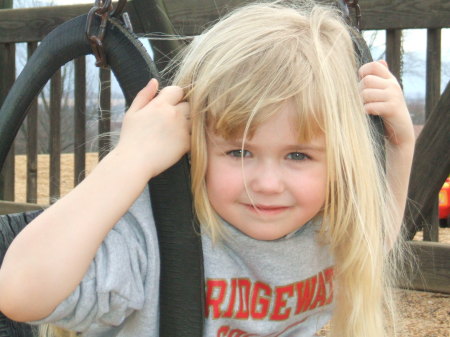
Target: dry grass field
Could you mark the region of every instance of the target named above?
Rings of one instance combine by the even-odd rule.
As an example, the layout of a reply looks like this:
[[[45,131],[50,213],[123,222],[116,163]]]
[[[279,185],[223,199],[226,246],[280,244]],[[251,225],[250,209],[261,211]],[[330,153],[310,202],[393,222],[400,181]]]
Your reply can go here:
[[[43,205],[49,204],[49,155],[43,154],[38,156],[38,174],[37,185],[38,183],[37,203]],[[26,155],[16,155],[15,162],[16,169],[15,172],[16,176],[15,187],[15,202],[26,202]],[[74,160],[72,154],[61,154],[61,196],[67,194],[74,186],[74,171],[73,166]],[[86,158],[86,172],[87,174],[94,168],[98,161],[98,153],[87,153]]]
[[[397,291],[398,304],[402,318],[399,323],[400,331],[399,337],[450,337],[450,295],[417,291],[401,290]],[[40,155],[38,163],[38,203],[44,205],[49,204],[49,178],[48,174],[49,160],[48,155]],[[63,154],[61,160],[61,195],[67,194],[73,187],[74,176],[73,169],[73,156],[69,154]],[[16,201],[21,202],[26,202],[26,157],[18,155],[16,158]],[[95,167],[98,158],[96,153],[88,153],[86,160],[86,170],[88,174]],[[450,228],[441,228],[439,233],[440,241],[450,244]],[[325,329],[317,334],[319,336],[325,336],[327,330]],[[422,233],[418,233],[415,239],[420,240]]]

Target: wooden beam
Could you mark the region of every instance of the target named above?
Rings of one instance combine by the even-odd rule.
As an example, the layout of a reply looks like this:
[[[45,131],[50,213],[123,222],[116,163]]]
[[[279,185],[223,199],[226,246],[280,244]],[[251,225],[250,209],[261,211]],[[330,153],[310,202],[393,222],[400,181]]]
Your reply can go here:
[[[359,0],[362,14],[361,28],[365,30],[376,29],[435,28],[450,26],[450,2],[447,0],[393,0],[389,1],[383,0]],[[165,0],[165,4],[169,17],[178,33],[185,35],[189,35],[198,34],[209,23],[214,21],[229,10],[242,4],[246,0]],[[147,1],[145,0],[132,0],[137,3]],[[321,0],[328,3],[332,2]]]
[[[0,0],[0,8],[12,8],[13,6],[13,0]]]
[[[393,75],[396,77],[400,84],[402,84],[402,31],[395,29],[387,29],[386,32],[386,60],[389,66],[389,68]]]
[[[50,198],[49,202],[52,203],[56,202],[60,197],[61,173],[61,108],[62,84],[61,69],[58,69],[52,77],[50,83],[50,135],[49,140],[50,144],[49,148],[50,156],[50,179],[49,184]]]
[[[440,95],[441,73],[441,29],[427,29],[427,36],[426,71],[426,99],[425,112],[426,118],[428,118],[439,99]]]
[[[0,106],[1,106],[8,93],[10,88],[15,80],[15,45],[7,43],[8,44],[0,44]],[[0,199],[14,200],[14,144],[9,152],[2,169],[0,167]],[[0,9],[13,8],[13,0],[0,0]]]
[[[0,106],[1,106],[14,82],[16,77],[15,74],[15,59],[16,51],[15,44],[12,43],[0,44]],[[14,143],[13,143],[3,164],[3,169],[0,169],[0,199],[9,200],[13,201],[15,196],[15,172]]]
[[[383,0],[360,0],[362,15],[362,29],[366,30],[375,29],[440,28],[450,27],[450,2],[446,0],[393,0],[389,1]],[[11,42],[22,42],[39,41],[58,25],[70,19],[88,12],[92,5],[74,5],[18,9],[8,9],[0,10],[0,43]],[[209,23],[213,22],[230,10],[246,2],[246,0],[165,0],[164,5],[176,33],[189,36],[197,34],[203,30]],[[153,18],[137,13],[135,8],[146,8],[147,0],[129,0],[125,9],[129,14],[135,32],[139,34],[149,31],[149,22]],[[332,0],[320,0],[326,2]]]
[[[84,14],[87,14],[92,7],[92,4],[85,4],[81,5],[71,5],[47,7],[26,8],[16,9],[6,9],[0,10],[0,43],[11,42],[27,42],[40,41],[51,31],[59,25],[71,19]],[[143,32],[140,22],[137,18],[132,5],[132,1],[128,1],[125,11],[129,13],[135,32]]]
[[[409,241],[408,245],[412,253],[412,260],[409,260],[405,268],[405,278],[401,280],[400,285],[403,288],[445,293],[450,294],[450,245],[441,243],[431,242]]]
[[[421,0],[359,0],[362,14],[362,29],[366,30],[371,29],[400,29],[423,28],[429,28],[450,27],[450,2],[447,0],[429,0],[425,1]]]
[[[37,203],[37,193],[38,157],[38,119],[38,100],[36,96],[33,100],[28,110],[26,119],[27,131],[27,175],[26,200],[30,203]],[[37,47],[37,42],[31,42],[27,44],[28,58],[29,59]]]
[[[412,240],[417,230],[417,226],[421,224],[424,214],[428,214],[436,202],[436,197],[450,171],[450,156],[448,155],[450,146],[450,81],[433,110],[416,142],[415,150],[412,169],[409,186],[407,209],[405,213],[406,218],[405,222],[407,235],[407,239]]]
[[[9,214],[23,212],[27,211],[43,209],[45,207],[40,205],[28,203],[20,203],[0,200],[0,215],[3,214]]]
[[[78,185],[85,177],[86,159],[86,84],[86,58],[84,56],[74,60],[75,75],[74,82],[74,97],[75,101],[74,108],[74,181],[74,186]]]
[[[426,70],[426,90],[425,117],[428,119],[433,109],[439,100],[440,95],[441,73],[441,29],[428,29],[427,34]],[[424,241],[433,241],[438,242],[439,240],[438,195],[435,195],[435,202],[431,210],[425,214],[423,214],[425,220],[422,222],[423,232],[423,237]]]

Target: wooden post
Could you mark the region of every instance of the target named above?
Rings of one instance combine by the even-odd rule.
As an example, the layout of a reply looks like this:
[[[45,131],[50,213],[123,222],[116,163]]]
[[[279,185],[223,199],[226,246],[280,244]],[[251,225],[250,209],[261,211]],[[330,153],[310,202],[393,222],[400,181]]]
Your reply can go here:
[[[15,43],[2,43],[0,47],[0,106],[1,106],[8,93],[10,88],[15,80]],[[14,172],[15,168],[14,159],[14,146],[12,146],[6,159],[5,164],[0,173],[0,200],[7,200],[14,201]],[[0,9],[13,8],[13,0],[0,0]]]
[[[389,66],[390,70],[397,79],[401,85],[402,82],[401,74],[402,72],[402,58],[401,60],[402,52],[402,31],[397,29],[386,29],[386,60]]]
[[[427,54],[426,65],[426,96],[425,115],[427,120],[438,101],[440,96],[441,66],[441,29],[427,29]],[[439,242],[438,200],[438,196],[436,195],[435,200],[435,204],[428,214],[424,214],[423,233],[423,241],[432,241]]]
[[[13,0],[0,0],[0,9],[13,8]]]
[[[450,156],[442,154],[448,154],[450,146],[450,82],[446,87],[417,140],[416,145],[409,187],[407,208],[406,213],[406,239],[412,240],[417,230],[417,225],[421,224],[423,220],[424,214],[428,214],[436,203],[436,197],[450,170]]]
[[[38,151],[37,144],[37,128],[38,120],[37,116],[38,112],[38,107],[37,96],[32,102],[29,108],[26,119],[27,127],[28,130],[27,135],[27,176],[26,199],[28,203],[37,203],[37,178],[38,164],[37,155]],[[28,60],[37,48],[37,42],[30,42],[27,44],[28,54]]]
[[[86,59],[84,56],[74,60],[75,74],[74,96],[75,98],[74,111],[75,109],[74,118],[74,187],[85,178],[86,140]]]
[[[60,196],[60,180],[61,174],[60,172],[61,166],[61,106],[62,86],[61,71],[60,69],[51,77],[50,100],[50,178],[49,182],[50,198],[49,202],[54,203]]]

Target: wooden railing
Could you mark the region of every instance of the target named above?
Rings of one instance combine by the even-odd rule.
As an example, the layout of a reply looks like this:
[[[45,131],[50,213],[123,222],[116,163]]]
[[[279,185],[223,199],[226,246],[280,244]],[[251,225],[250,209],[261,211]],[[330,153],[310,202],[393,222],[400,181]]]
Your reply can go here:
[[[401,38],[403,29],[424,28],[428,30],[427,38],[426,81],[426,116],[430,112],[440,97],[441,49],[441,28],[450,27],[450,7],[445,0],[423,1],[418,0],[402,1],[391,1],[388,6],[384,0],[360,1],[362,12],[362,29],[366,30],[383,29],[386,35],[386,58],[393,73],[401,80]],[[47,7],[24,9],[4,9],[0,11],[0,91],[1,103],[15,79],[15,43],[26,42],[28,46],[28,55],[32,54],[38,43],[50,31],[58,25],[74,17],[88,12],[92,5],[74,5],[70,6]],[[183,35],[197,34],[208,22],[216,19],[217,15],[239,4],[243,0],[225,1],[186,1],[182,2],[167,0],[165,4],[175,31]],[[85,138],[85,103],[86,96],[85,75],[86,67],[84,57],[74,62],[75,70],[74,119],[75,135],[74,143],[75,153],[75,177],[83,177],[84,168]],[[60,117],[61,77],[58,71],[51,81],[51,122],[50,133],[51,141],[50,156],[51,160],[50,173],[52,183],[50,189],[50,199],[59,198],[60,182],[59,170],[60,164],[60,140],[58,135],[60,131],[59,123]],[[36,100],[31,106],[26,123],[29,130],[27,156],[27,202],[36,202],[37,172],[36,124],[37,106]],[[129,13],[135,32],[141,35],[152,30],[149,18],[152,14],[142,1],[129,1],[126,9]],[[14,166],[12,150],[0,182],[0,199],[14,201]],[[100,98],[102,109],[107,112],[110,106],[109,99],[110,95],[109,86],[105,86]],[[110,127],[107,115],[100,122],[100,132],[108,131]],[[110,78],[109,71],[105,70],[100,72],[102,82]],[[99,149],[108,148],[107,144],[101,143]],[[104,143],[104,137],[99,140]]]
[[[441,29],[450,27],[450,3],[446,0],[394,0],[390,1],[378,0],[360,0],[363,30],[384,30],[386,35],[386,58],[392,72],[401,80],[402,74],[402,52],[401,43],[403,29],[427,29],[427,42],[425,112],[427,117],[440,98],[441,66]],[[87,13],[92,5],[73,5],[47,8],[15,9],[4,9],[0,11],[0,105],[15,80],[15,43],[27,42],[29,56],[36,49],[37,43],[55,27],[73,17]],[[181,35],[196,35],[209,22],[216,20],[218,15],[243,2],[243,0],[187,1],[165,0],[165,7],[174,30]],[[75,72],[74,85],[74,105],[75,117],[74,160],[75,184],[84,177],[85,168],[86,120],[86,62],[84,57],[74,61]],[[60,197],[60,121],[61,77],[58,71],[51,80],[51,107],[50,190],[49,200]],[[36,117],[38,108],[36,100],[31,106],[26,121],[29,130],[27,144],[27,184],[26,201],[33,204],[37,198],[37,121]],[[154,13],[146,1],[133,0],[128,2],[126,9],[130,16],[135,33],[140,34],[157,31],[154,25],[155,20],[149,20]],[[14,149],[12,149],[0,178],[0,199],[14,201]],[[441,256],[438,268],[445,271],[437,282],[438,286],[431,289],[450,292],[450,286],[448,280],[448,255],[450,251],[445,245],[440,244],[431,248]],[[110,111],[110,86],[105,86],[100,95],[101,108],[105,111]],[[99,134],[110,130],[110,120],[104,116],[99,124]],[[100,71],[101,82],[108,81],[111,75],[108,70]],[[162,53],[170,52],[170,42],[157,46]],[[108,148],[108,140],[100,139],[99,149]],[[437,241],[431,228],[427,235],[432,240]],[[436,265],[430,268],[430,275],[436,275]],[[155,49],[155,56],[157,60],[164,57]],[[413,248],[420,252],[423,246]],[[3,210],[11,210],[5,206]]]

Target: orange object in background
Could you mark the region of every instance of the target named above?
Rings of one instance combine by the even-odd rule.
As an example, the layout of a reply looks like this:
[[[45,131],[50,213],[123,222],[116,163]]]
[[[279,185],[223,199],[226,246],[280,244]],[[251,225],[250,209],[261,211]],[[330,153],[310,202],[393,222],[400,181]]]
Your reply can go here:
[[[443,227],[448,227],[450,224],[450,178],[447,178],[439,193],[439,218],[440,226]]]

